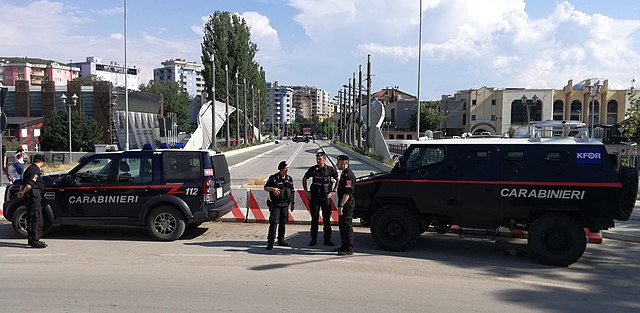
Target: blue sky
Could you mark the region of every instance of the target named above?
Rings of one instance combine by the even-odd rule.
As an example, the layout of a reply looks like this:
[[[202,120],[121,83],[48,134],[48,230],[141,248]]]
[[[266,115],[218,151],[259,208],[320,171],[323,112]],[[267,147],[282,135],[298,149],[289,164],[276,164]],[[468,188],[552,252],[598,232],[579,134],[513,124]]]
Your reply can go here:
[[[140,67],[145,80],[152,78],[152,70],[166,59],[179,58],[200,62],[200,44],[202,40],[202,27],[208,15],[217,10],[234,12],[244,17],[252,29],[252,40],[259,45],[257,60],[266,70],[268,80],[283,84],[316,86],[334,94],[366,60],[368,54],[372,55],[373,73],[372,86],[374,90],[394,86],[415,95],[417,87],[419,0],[201,0],[175,1],[128,0],[127,4],[128,38],[128,63]],[[426,100],[438,99],[443,95],[470,88],[489,87],[562,88],[570,78],[575,82],[590,77],[603,77],[627,89],[640,72],[640,4],[635,0],[576,0],[566,1],[544,0],[423,0],[423,41],[421,99]],[[88,56],[100,56],[106,61],[124,62],[123,41],[123,0],[70,0],[56,1],[0,0],[0,56],[26,56],[57,60],[61,62],[84,60]]]

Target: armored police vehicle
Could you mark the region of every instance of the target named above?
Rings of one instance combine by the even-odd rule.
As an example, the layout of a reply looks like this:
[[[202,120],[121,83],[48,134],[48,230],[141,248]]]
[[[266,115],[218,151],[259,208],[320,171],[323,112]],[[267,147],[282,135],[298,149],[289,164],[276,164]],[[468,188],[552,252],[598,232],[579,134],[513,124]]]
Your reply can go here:
[[[151,148],[134,151],[98,153],[83,157],[78,165],[67,174],[51,176],[43,176],[45,183],[43,194],[43,212],[44,220],[43,233],[47,233],[54,225],[121,225],[146,226],[153,239],[169,241],[180,238],[186,227],[196,227],[204,222],[214,220],[233,210],[233,204],[230,199],[230,176],[225,156],[209,151],[167,150],[155,150]],[[22,199],[16,196],[21,184],[20,179],[6,189],[3,209],[7,220],[11,221],[15,231],[26,237],[26,208]]]
[[[566,124],[545,129],[540,127],[532,138],[482,138],[430,140],[411,144],[390,172],[361,177],[357,182],[355,197],[356,205],[354,215],[370,225],[372,235],[378,245],[387,250],[406,250],[412,246],[419,234],[431,229],[444,234],[454,225],[462,230],[470,228],[497,230],[501,226],[528,232],[528,244],[533,256],[545,264],[563,266],[576,262],[583,254],[586,248],[585,230],[596,232],[614,227],[614,220],[627,220],[632,212],[638,188],[638,173],[635,167],[619,165],[627,161],[632,165],[633,155],[610,155],[601,142],[587,136],[585,129]],[[563,136],[573,132],[573,137]],[[544,136],[550,129],[550,135]]]

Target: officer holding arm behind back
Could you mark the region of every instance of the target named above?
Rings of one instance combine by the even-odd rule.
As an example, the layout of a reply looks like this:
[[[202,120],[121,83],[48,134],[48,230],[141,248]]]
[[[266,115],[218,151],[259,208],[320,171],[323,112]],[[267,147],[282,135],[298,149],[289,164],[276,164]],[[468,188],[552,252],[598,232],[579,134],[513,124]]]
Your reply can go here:
[[[42,190],[44,186],[44,182],[42,178],[41,169],[44,164],[44,155],[35,155],[31,165],[24,171],[24,180],[21,189],[16,195],[20,198],[24,198],[27,209],[27,221],[28,247],[33,248],[46,248],[47,244],[39,240],[42,232],[43,220],[41,200],[42,202]]]
[[[285,225],[288,220],[288,211],[289,205],[293,213],[294,207],[294,187],[292,177],[288,175],[288,165],[284,160],[278,164],[278,172],[270,176],[264,186],[264,190],[269,192],[270,199],[267,202],[270,211],[269,222],[268,243],[266,249],[269,250],[273,249],[276,229],[278,227],[277,245],[287,247],[291,245],[284,241],[285,229]]]
[[[352,221],[355,202],[353,195],[355,187],[355,183],[356,179],[354,173],[349,168],[349,159],[347,155],[341,155],[337,157],[337,168],[342,171],[337,191],[338,193],[338,207],[339,221],[338,221],[342,245],[334,250],[339,255],[353,255],[353,234]]]
[[[318,228],[320,211],[322,212],[324,240],[324,244],[328,246],[335,246],[331,239],[332,234],[331,223],[331,199],[336,191],[338,179],[338,173],[334,168],[326,164],[326,155],[323,151],[316,154],[316,160],[317,164],[309,168],[303,177],[302,182],[303,188],[310,199],[311,221],[311,240],[308,246],[315,246],[317,243]],[[310,191],[307,187],[307,181],[310,177],[312,180]],[[332,179],[336,181],[335,188],[332,183]]]

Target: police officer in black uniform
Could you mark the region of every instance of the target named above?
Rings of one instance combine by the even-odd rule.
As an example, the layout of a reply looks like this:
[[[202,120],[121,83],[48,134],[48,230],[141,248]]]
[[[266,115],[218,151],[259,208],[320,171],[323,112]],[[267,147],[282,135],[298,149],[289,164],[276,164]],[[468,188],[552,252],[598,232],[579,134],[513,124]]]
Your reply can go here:
[[[353,234],[352,221],[355,202],[353,195],[355,187],[356,178],[352,171],[349,168],[349,159],[347,155],[341,155],[337,157],[337,168],[342,171],[338,185],[337,194],[338,192],[338,207],[339,221],[338,221],[342,245],[334,250],[339,255],[353,255]]]
[[[44,166],[44,155],[35,155],[32,160],[32,164],[27,168],[23,174],[23,184],[20,191],[17,193],[17,197],[24,198],[27,209],[27,221],[28,247],[33,248],[46,248],[47,244],[39,240],[42,232],[43,220],[41,201],[42,201],[42,189],[44,186],[44,182],[41,173],[41,167]]]
[[[278,228],[277,246],[291,246],[284,241],[285,229],[285,225],[288,219],[288,211],[289,205],[292,212],[294,211],[294,187],[292,177],[288,175],[288,165],[284,160],[278,164],[278,172],[270,176],[264,186],[264,190],[269,192],[270,198],[268,204],[270,212],[269,221],[268,243],[266,249],[272,250],[274,243],[276,228]]]
[[[331,224],[331,199],[335,193],[335,187],[333,187],[332,180],[338,181],[338,173],[334,168],[326,164],[326,155],[323,151],[316,154],[316,160],[317,164],[309,168],[303,177],[302,182],[303,188],[308,196],[310,194],[311,226],[311,240],[308,246],[315,246],[317,243],[318,228],[320,211],[322,212],[324,240],[324,244],[328,246],[332,246],[336,245],[331,240],[332,233]],[[312,177],[312,182],[310,190],[307,187],[307,180]]]

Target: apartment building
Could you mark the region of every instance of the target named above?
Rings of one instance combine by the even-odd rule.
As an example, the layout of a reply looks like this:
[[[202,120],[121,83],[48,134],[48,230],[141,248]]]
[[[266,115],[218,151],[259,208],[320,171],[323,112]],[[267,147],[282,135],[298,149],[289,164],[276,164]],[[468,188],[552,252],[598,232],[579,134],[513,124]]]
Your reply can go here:
[[[70,62],[69,65],[80,68],[80,76],[84,77],[94,75],[102,79],[102,80],[111,82],[116,87],[125,87],[125,71],[126,73],[126,78],[129,91],[130,90],[138,90],[141,83],[140,78],[140,70],[135,66],[127,65],[126,72],[124,66],[114,61],[107,63],[104,62],[102,58],[94,56],[86,57],[86,62]]]
[[[276,128],[281,129],[286,129],[288,124],[289,125],[295,122],[296,110],[293,105],[293,89],[289,87],[279,85],[278,81],[273,82],[267,82],[267,109],[265,121],[265,125],[267,128],[272,130]]]
[[[56,86],[66,86],[68,82],[79,76],[80,69],[77,67],[65,65],[55,61],[35,58],[28,58],[0,57],[0,82],[6,86],[15,86],[17,81],[27,81],[29,86],[42,86],[47,81],[53,81]]]
[[[154,75],[154,81],[171,82],[175,82],[193,98],[201,96],[204,89],[204,79],[202,75],[203,67],[202,65],[195,62],[186,61],[185,59],[171,59],[161,63],[163,67],[154,69],[153,71]]]

